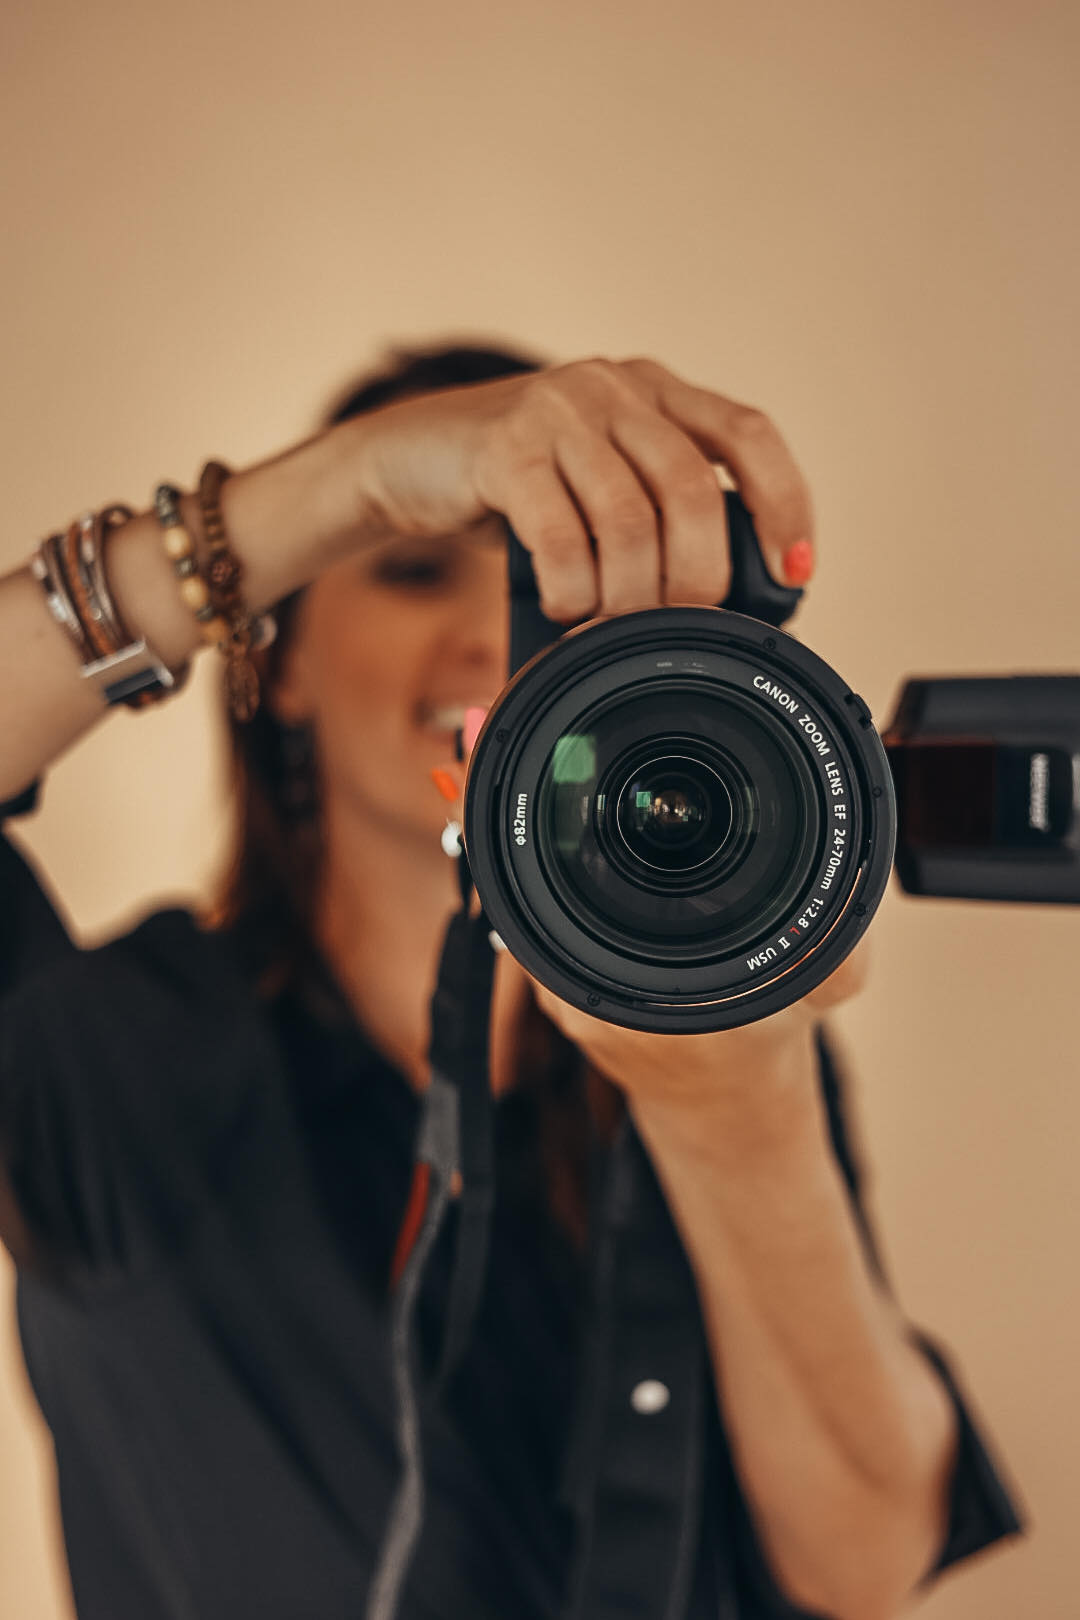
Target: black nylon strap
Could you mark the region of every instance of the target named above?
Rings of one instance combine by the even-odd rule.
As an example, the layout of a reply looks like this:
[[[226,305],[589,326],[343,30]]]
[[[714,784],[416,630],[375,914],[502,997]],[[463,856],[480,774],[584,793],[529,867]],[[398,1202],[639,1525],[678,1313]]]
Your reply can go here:
[[[431,1166],[430,1190],[420,1232],[399,1283],[392,1310],[392,1350],[402,1474],[385,1530],[365,1620],[394,1620],[422,1528],[424,1493],[421,1423],[422,1406],[437,1399],[469,1341],[486,1274],[494,1187],[494,1116],[489,1077],[488,1040],[494,955],[489,939],[490,925],[482,913],[470,918],[471,880],[462,852],[460,874],[462,905],[447,927],[431,1009],[430,1084],[424,1097],[416,1148],[416,1159]],[[447,1212],[451,1177],[459,1168],[463,1178],[462,1206],[439,1366],[430,1379],[425,1376],[419,1341],[417,1307],[425,1272]]]
[[[464,910],[454,917],[447,933],[433,1005],[431,1054],[432,1074],[444,1077],[455,1086],[460,1100],[462,1193],[455,1256],[440,1363],[430,1390],[437,1397],[455,1369],[467,1345],[486,1276],[490,1242],[490,1223],[494,1200],[494,1117],[489,1068],[490,1006],[495,955],[489,940],[490,923],[483,913],[470,919]]]
[[[402,1469],[390,1510],[365,1610],[365,1620],[394,1620],[422,1528],[425,1497],[418,1365],[417,1304],[426,1266],[441,1229],[449,1198],[450,1177],[457,1161],[460,1129],[457,1092],[449,1083],[434,1075],[425,1097],[417,1145],[417,1157],[431,1166],[430,1190],[420,1230],[394,1295],[391,1313],[391,1357],[397,1405],[397,1440]]]

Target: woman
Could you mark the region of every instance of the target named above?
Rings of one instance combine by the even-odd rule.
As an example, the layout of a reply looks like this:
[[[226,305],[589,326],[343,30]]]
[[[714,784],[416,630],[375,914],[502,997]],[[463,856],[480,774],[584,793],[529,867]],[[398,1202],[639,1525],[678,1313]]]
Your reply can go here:
[[[772,573],[805,580],[814,536],[810,495],[789,450],[768,418],[644,360],[548,366],[497,349],[407,355],[349,396],[317,435],[219,485],[220,513],[243,588],[225,566],[208,606],[189,574],[212,575],[215,514],[193,492],[102,529],[102,554],[116,617],[146,642],[134,679],[161,688],[192,659],[212,607],[233,615],[232,671],[245,662],[247,614],[277,603],[278,637],[260,653],[261,705],[232,727],[242,803],[236,854],[220,905],[206,927],[174,908],[90,953],[73,950],[35,874],[6,842],[0,1049],[3,1233],[19,1264],[19,1325],[33,1385],[54,1434],[68,1559],[81,1620],[352,1617],[368,1602],[400,1472],[388,1324],[428,1066],[431,991],[458,884],[439,837],[461,782],[452,747],[466,709],[489,706],[506,678],[504,516],[531,552],[546,615],[562,624],[662,603],[718,603],[730,584],[724,509],[712,463],[725,464],[751,510]],[[859,988],[862,951],[804,1002],[745,1029],[692,1037],[643,1036],[576,1014],[500,955],[495,972],[489,1055],[497,1121],[497,1195],[490,1266],[472,1340],[443,1397],[424,1414],[425,1515],[398,1611],[403,1617],[819,1615],[878,1620],[932,1573],[1021,1527],[940,1352],[901,1318],[884,1282],[862,1206],[820,1013]],[[0,655],[6,662],[0,792],[10,815],[30,808],[47,764],[106,711],[68,632],[49,619],[61,591],[43,563],[0,580]],[[419,1310],[426,1357],[436,1356],[453,1258],[453,1223],[441,1235]],[[606,1227],[601,1190],[618,1165],[630,1177],[619,1229]]]

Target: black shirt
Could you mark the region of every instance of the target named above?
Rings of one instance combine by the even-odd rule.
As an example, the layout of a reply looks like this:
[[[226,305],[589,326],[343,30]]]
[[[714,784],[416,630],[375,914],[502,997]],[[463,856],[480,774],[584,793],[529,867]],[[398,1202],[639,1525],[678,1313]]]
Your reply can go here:
[[[362,1615],[398,1475],[388,1334],[390,1261],[408,1196],[420,1099],[355,1024],[297,993],[261,1000],[234,938],[202,931],[185,910],[163,910],[99,950],[75,951],[31,868],[0,838],[0,1140],[16,1207],[4,1234],[19,1258],[18,1327],[32,1384],[55,1441],[62,1520],[80,1620],[353,1620]],[[595,1562],[612,1561],[587,1620],[663,1620],[635,1584],[619,1589],[624,1550],[642,1547],[653,1530],[648,1483],[679,1467],[671,1436],[688,1433],[676,1388],[667,1413],[631,1413],[619,1383],[627,1369],[649,1370],[648,1321],[664,1323],[664,1272],[638,1268],[633,1306],[595,1332],[591,1265],[549,1215],[534,1161],[532,1101],[510,1090],[497,1103],[497,1195],[489,1271],[473,1337],[442,1404],[424,1416],[425,1519],[400,1610],[401,1620],[556,1620],[567,1613],[577,1523],[564,1487],[568,1453],[580,1442],[583,1366],[605,1359],[621,1427],[609,1425],[605,1464],[615,1485],[591,1521]],[[686,1619],[794,1617],[765,1561],[712,1398],[701,1402],[702,1485],[690,1552]],[[949,1532],[938,1570],[1022,1526],[939,1346],[917,1335],[954,1401],[962,1432]],[[835,1149],[871,1264],[878,1264],[844,1127],[840,1077],[821,1039],[821,1078]],[[424,1345],[434,1348],[448,1285],[454,1226],[451,1216],[431,1265],[419,1314]]]

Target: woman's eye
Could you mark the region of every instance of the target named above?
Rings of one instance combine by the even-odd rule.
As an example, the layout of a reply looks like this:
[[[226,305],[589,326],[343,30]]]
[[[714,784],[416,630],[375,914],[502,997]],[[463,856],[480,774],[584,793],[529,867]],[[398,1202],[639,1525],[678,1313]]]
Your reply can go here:
[[[444,556],[416,556],[412,557],[389,557],[382,560],[374,571],[374,578],[381,583],[423,588],[437,586],[448,582],[452,574],[452,565],[450,559]]]

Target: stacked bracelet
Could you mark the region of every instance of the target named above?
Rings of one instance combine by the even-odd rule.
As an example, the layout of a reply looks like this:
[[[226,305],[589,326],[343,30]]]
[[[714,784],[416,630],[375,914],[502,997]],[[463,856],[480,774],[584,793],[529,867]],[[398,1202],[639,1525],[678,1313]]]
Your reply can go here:
[[[82,677],[96,687],[110,706],[119,703],[135,708],[145,707],[182,688],[190,666],[173,673],[143,638],[133,638],[122,620],[108,587],[104,558],[105,541],[109,533],[134,515],[129,508],[116,503],[98,513],[89,512],[69,526],[66,533],[56,533],[41,543],[30,568],[43,587],[51,612],[68,634],[79,656]]]
[[[63,535],[56,533],[43,540],[31,561],[31,570],[43,588],[50,611],[56,622],[62,626],[78,652],[80,664],[84,666],[94,660],[94,652],[88,636],[84,631],[64,577],[60,551]]]
[[[174,673],[142,638],[134,639],[121,617],[108,584],[105,551],[109,534],[135,516],[131,508],[116,502],[96,512],[89,512],[41,542],[29,566],[42,587],[51,613],[76,648],[82,676],[99,690],[107,703],[142,708],[183,687],[190,671],[190,661]],[[208,462],[200,478],[199,499],[210,552],[205,578],[200,571],[195,542],[182,520],[179,490],[164,482],[155,489],[154,508],[164,531],[163,544],[178,580],[181,595],[199,623],[204,641],[217,645],[226,657],[226,686],[232,715],[241,722],[252,719],[260,705],[259,678],[250,654],[273,640],[277,628],[272,614],[250,615],[241,597],[242,564],[229,548],[220,507],[221,486],[231,474],[221,462]]]
[[[204,642],[224,650],[229,634],[229,623],[216,609],[211,600],[208,586],[199,568],[194,541],[183,521],[179,503],[182,493],[173,485],[161,482],[154,491],[154,507],[163,529],[163,547],[178,580],[181,597],[199,622]]]
[[[276,625],[271,615],[250,616],[238,590],[243,571],[240,561],[229,549],[220,512],[220,487],[230,472],[220,463],[208,463],[200,480],[200,505],[211,555],[204,574],[199,565],[194,539],[182,520],[179,489],[163,482],[154,492],[154,506],[164,531],[163,543],[178,579],[181,595],[200,624],[204,641],[216,645],[226,657],[226,691],[233,718],[246,723],[256,714],[260,699],[258,676],[250,657],[251,651],[272,641]]]
[[[207,566],[207,580],[213,602],[228,622],[229,638],[226,648],[226,688],[234,717],[242,721],[249,720],[257,710],[260,699],[258,675],[250,655],[252,650],[270,644],[276,631],[276,623],[270,615],[251,615],[246,607],[240,589],[244,571],[241,561],[229,547],[221,507],[221,490],[232,471],[221,461],[210,460],[204,466],[199,478],[198,499],[210,556]]]
[[[95,513],[87,513],[79,523],[78,564],[85,577],[92,619],[102,624],[107,634],[120,646],[131,639],[113,599],[108,583],[104,561],[105,543],[109,535],[134,515],[129,507],[116,503]]]

